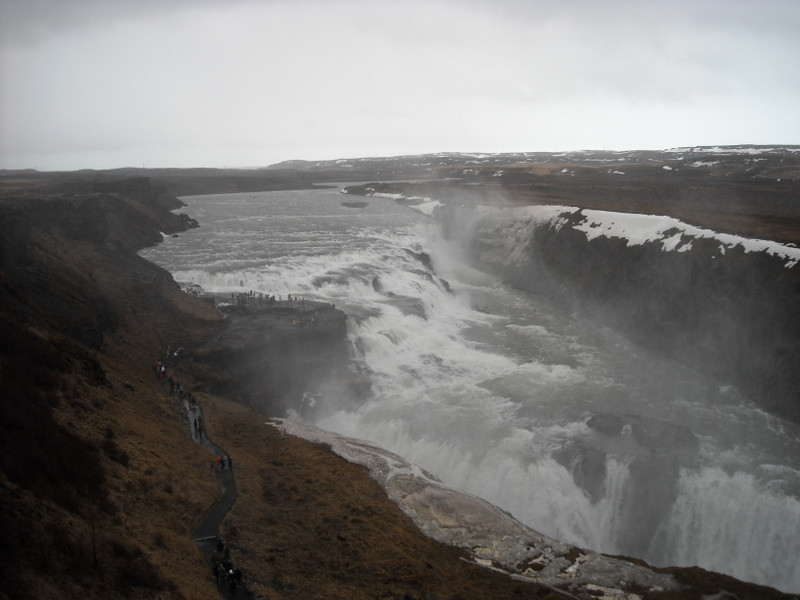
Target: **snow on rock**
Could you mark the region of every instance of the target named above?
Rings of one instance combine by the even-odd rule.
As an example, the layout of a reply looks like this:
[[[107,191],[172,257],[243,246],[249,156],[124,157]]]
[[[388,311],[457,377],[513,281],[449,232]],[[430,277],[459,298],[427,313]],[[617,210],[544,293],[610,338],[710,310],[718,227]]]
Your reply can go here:
[[[516,212],[519,219],[532,218],[541,221],[551,221],[553,227],[558,229],[564,226],[566,217],[584,216],[582,221],[571,226],[575,229],[581,231],[591,240],[602,236],[625,239],[628,246],[639,245],[652,242],[660,242],[664,251],[675,251],[682,252],[691,249],[691,241],[699,239],[716,239],[719,244],[719,251],[722,255],[728,250],[738,246],[746,253],[755,252],[763,252],[784,260],[786,268],[791,268],[800,261],[800,249],[768,240],[753,239],[738,235],[721,233],[687,224],[673,217],[604,211],[557,206],[531,206],[511,210]]]

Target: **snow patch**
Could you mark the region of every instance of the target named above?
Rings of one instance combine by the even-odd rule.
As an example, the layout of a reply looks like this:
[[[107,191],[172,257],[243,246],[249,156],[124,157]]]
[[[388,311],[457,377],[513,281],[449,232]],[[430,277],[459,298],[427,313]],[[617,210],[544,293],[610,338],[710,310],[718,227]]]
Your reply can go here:
[[[800,259],[800,250],[773,241],[748,238],[739,235],[720,233],[686,224],[673,217],[620,213],[592,210],[581,211],[588,219],[583,223],[573,227],[585,233],[590,240],[600,236],[625,238],[629,246],[661,241],[663,250],[673,250],[684,251],[688,248],[679,245],[676,238],[714,239],[719,242],[720,252],[739,246],[747,253],[754,252],[763,252],[785,260],[787,268],[794,266]],[[665,232],[679,232],[665,238]]]
[[[665,216],[604,211],[552,205],[523,207],[510,210],[520,219],[532,220],[540,224],[549,223],[552,228],[559,229],[569,222],[573,221],[576,214],[583,215],[584,220],[570,226],[586,234],[588,241],[602,236],[625,239],[628,246],[639,245],[655,242],[660,242],[664,251],[684,252],[690,250],[694,240],[705,239],[716,240],[719,244],[719,253],[724,254],[729,249],[740,247],[745,253],[762,252],[785,261],[785,268],[791,268],[800,261],[800,249],[793,246],[767,240],[756,239],[732,234],[721,233],[687,224],[675,218]]]
[[[765,147],[713,146],[710,147],[698,146],[696,147],[678,147],[665,150],[665,152],[673,153],[678,152],[698,153],[721,154],[735,155],[736,154],[748,154],[753,155],[780,152],[800,152],[800,148],[793,147],[789,148],[783,146]]]

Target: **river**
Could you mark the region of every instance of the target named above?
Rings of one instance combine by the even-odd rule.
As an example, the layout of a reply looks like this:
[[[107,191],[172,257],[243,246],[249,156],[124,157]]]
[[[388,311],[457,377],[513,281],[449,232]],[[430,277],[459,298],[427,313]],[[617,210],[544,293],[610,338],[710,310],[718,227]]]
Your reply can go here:
[[[599,323],[588,322],[560,307],[511,287],[466,263],[464,249],[443,238],[436,220],[387,198],[367,197],[365,207],[346,207],[338,188],[188,197],[184,211],[202,225],[140,253],[170,271],[178,282],[197,284],[208,292],[229,294],[245,291],[331,301],[348,314],[348,333],[354,358],[372,378],[372,395],[360,400],[331,393],[307,399],[292,410],[294,416],[329,431],[368,440],[433,473],[447,484],[487,499],[543,534],[592,550],[639,557],[655,565],[696,565],[790,592],[800,590],[800,427],[765,412],[727,383],[711,381],[674,362],[654,356]]]

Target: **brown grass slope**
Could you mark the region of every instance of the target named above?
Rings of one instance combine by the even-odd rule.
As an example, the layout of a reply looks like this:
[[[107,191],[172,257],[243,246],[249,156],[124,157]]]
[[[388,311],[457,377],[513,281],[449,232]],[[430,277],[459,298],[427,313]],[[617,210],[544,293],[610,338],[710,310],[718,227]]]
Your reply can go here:
[[[6,200],[2,205],[2,272],[0,276],[0,316],[3,334],[0,355],[3,394],[0,434],[2,445],[2,525],[2,591],[11,598],[153,597],[154,589],[168,593],[165,597],[202,597],[214,594],[190,536],[191,528],[215,500],[218,491],[199,468],[208,457],[202,449],[189,442],[175,406],[152,382],[149,366],[163,344],[178,339],[187,344],[208,334],[220,319],[210,307],[190,302],[171,281],[169,274],[135,256],[131,251],[169,225],[170,217],[155,218],[156,209],[136,198],[94,194],[63,197],[40,197]]]

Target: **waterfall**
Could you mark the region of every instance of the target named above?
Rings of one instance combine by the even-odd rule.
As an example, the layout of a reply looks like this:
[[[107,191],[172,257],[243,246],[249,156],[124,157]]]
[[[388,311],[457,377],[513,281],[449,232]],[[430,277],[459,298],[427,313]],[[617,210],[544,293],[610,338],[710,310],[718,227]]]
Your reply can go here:
[[[722,572],[735,572],[739,578],[762,581],[774,587],[785,589],[797,589],[800,571],[800,500],[771,490],[752,475],[739,471],[729,474],[719,467],[707,467],[697,472],[683,470],[679,481],[678,495],[668,519],[656,533],[651,551],[654,561],[661,564],[692,565],[702,564],[705,568]]]
[[[565,307],[517,289],[502,279],[511,260],[529,267],[522,249],[535,233],[530,214],[517,220],[507,216],[478,230],[479,242],[499,262],[493,270],[479,271],[440,237],[436,223],[387,199],[373,198],[364,210],[340,209],[337,191],[301,191],[187,198],[189,214],[203,225],[142,253],[169,269],[178,280],[200,284],[205,290],[225,294],[247,289],[276,294],[292,293],[332,301],[349,315],[348,332],[355,359],[372,380],[372,396],[365,398],[322,397],[302,417],[326,430],[369,441],[398,454],[452,486],[488,500],[543,534],[592,550],[636,556],[659,565],[697,565],[789,591],[800,591],[800,464],[800,427],[777,416],[767,414],[728,382],[715,381],[638,346],[601,323],[583,321]],[[560,212],[543,209],[540,214],[550,220]]]

